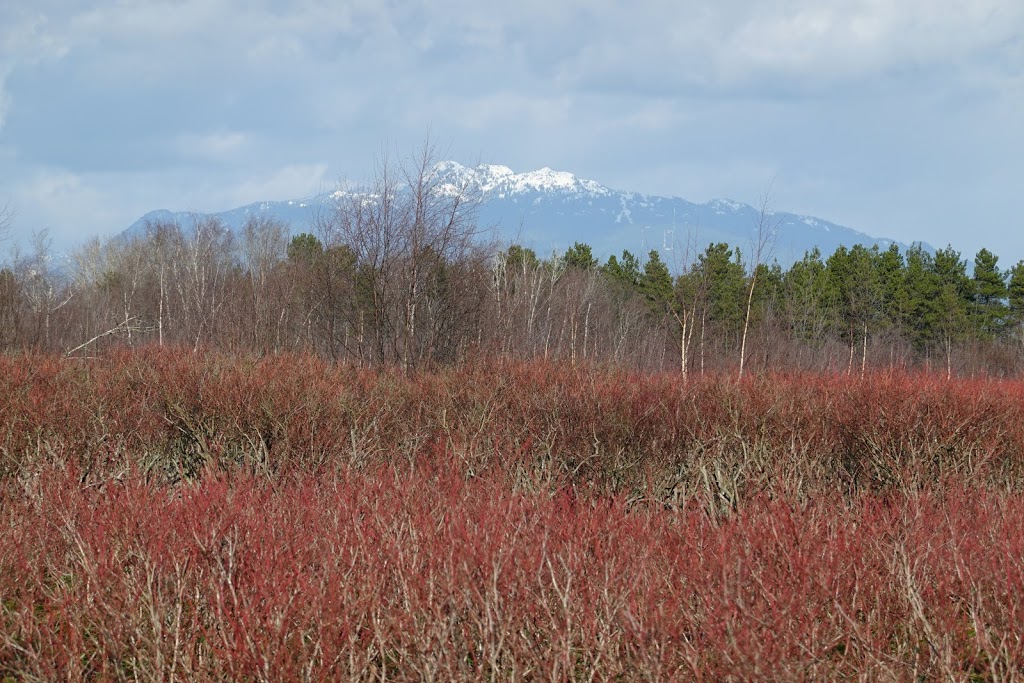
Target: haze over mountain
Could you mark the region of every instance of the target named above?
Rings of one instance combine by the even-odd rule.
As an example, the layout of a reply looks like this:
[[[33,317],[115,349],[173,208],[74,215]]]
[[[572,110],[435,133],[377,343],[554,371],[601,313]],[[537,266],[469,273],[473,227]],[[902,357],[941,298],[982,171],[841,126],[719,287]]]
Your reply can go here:
[[[592,180],[580,178],[571,173],[544,168],[519,174],[506,166],[485,164],[471,168],[448,160],[435,166],[440,191],[466,187],[481,200],[478,217],[481,226],[495,226],[499,241],[527,245],[543,255],[569,248],[575,241],[587,243],[601,259],[626,249],[643,256],[649,249],[660,249],[667,261],[679,265],[712,242],[726,242],[747,252],[756,236],[759,208],[724,198],[697,204],[682,198],[651,195],[612,189]],[[252,215],[272,217],[288,224],[293,235],[311,230],[317,216],[332,210],[338,198],[351,190],[338,190],[300,199],[259,202],[212,214],[162,210],[147,213],[125,231],[127,235],[142,233],[147,223],[167,221],[188,225],[193,219],[215,216],[232,230],[239,230]],[[767,221],[776,231],[771,243],[771,256],[785,267],[816,246],[826,257],[841,245],[865,244],[887,248],[894,240],[874,236],[816,217],[774,210]]]

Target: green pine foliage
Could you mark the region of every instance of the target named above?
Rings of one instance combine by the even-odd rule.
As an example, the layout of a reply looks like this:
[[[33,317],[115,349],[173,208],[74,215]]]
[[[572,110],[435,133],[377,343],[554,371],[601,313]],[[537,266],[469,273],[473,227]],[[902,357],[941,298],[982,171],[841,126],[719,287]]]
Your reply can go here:
[[[974,327],[979,336],[986,338],[993,338],[999,335],[1008,323],[1009,307],[1007,303],[1008,289],[1005,276],[998,268],[998,256],[983,248],[976,254],[972,282],[973,304],[972,308]]]
[[[650,305],[656,310],[666,310],[673,298],[673,283],[668,267],[661,258],[657,250],[651,250],[648,255],[648,259],[645,264],[643,274],[640,280],[640,290]]]
[[[1008,296],[1008,329],[1018,334],[1022,325],[1024,325],[1024,261],[1020,261],[1009,271]]]
[[[567,268],[581,270],[585,271],[595,269],[598,265],[598,261],[593,255],[592,248],[588,244],[577,242],[562,255],[564,262]]]

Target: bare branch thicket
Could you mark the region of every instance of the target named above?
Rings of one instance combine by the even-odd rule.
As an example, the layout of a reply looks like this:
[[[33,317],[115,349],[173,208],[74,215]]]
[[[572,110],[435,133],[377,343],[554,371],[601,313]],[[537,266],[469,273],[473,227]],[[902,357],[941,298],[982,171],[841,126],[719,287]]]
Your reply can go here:
[[[698,322],[698,311],[705,307],[708,287],[708,279],[704,273],[695,278],[688,278],[692,271],[698,253],[699,233],[699,225],[695,228],[687,227],[685,244],[680,245],[675,235],[675,227],[673,227],[673,236],[671,266],[677,278],[673,288],[674,294],[674,306],[669,306],[670,311],[679,329],[680,371],[684,378],[688,376],[689,367],[691,360],[693,336]]]
[[[11,270],[6,267],[6,259],[0,255],[0,349],[4,349],[13,344],[17,336],[18,320],[17,301],[19,297],[19,289],[18,282]],[[0,246],[7,241],[13,222],[13,214],[9,204],[4,204],[0,209]]]
[[[0,245],[7,240],[11,229],[13,225],[14,215],[12,210],[9,204],[6,203],[0,207]]]
[[[58,279],[53,269],[52,243],[47,230],[32,233],[30,252],[22,257],[18,252],[14,256],[14,273],[25,308],[23,336],[24,334],[28,346],[38,349],[45,349],[50,347],[52,329],[51,324],[52,313],[60,307],[57,302],[60,295]]]
[[[172,265],[173,278],[184,314],[185,333],[196,350],[203,343],[204,337],[211,338],[216,331],[219,321],[219,315],[225,302],[226,281],[234,261],[234,241],[232,233],[218,218],[206,218],[194,216],[189,234],[178,232],[176,236],[180,238],[174,246]]]
[[[753,256],[750,271],[750,281],[747,293],[740,352],[738,373],[739,377],[743,376],[746,357],[746,350],[755,288],[757,283],[759,267],[771,256],[781,219],[777,217],[773,208],[773,195],[774,179],[762,194],[759,200],[756,218],[752,252]]]
[[[347,340],[355,339],[362,357],[373,362],[397,363],[409,371],[422,362],[446,357],[463,344],[460,337],[471,333],[473,315],[461,321],[455,314],[471,313],[455,307],[467,278],[485,277],[487,250],[477,243],[483,232],[476,221],[479,196],[471,180],[445,175],[438,165],[438,151],[429,140],[410,159],[396,164],[386,152],[377,160],[374,180],[367,191],[342,193],[335,213],[326,218],[332,241],[324,246],[336,250],[355,277],[354,306],[343,306],[339,312]]]
[[[175,245],[182,241],[181,230],[177,223],[146,223],[145,234],[148,247],[145,251],[147,258],[147,267],[156,281],[157,304],[155,313],[158,345],[163,346],[165,339],[165,329],[168,325],[171,305],[170,294],[170,278],[173,268]]]
[[[250,217],[243,227],[241,253],[244,270],[248,275],[247,282],[249,313],[249,328],[245,334],[247,342],[263,352],[281,349],[289,305],[296,283],[290,278],[275,278],[274,275],[286,258],[289,233],[287,226],[275,219],[263,215]]]

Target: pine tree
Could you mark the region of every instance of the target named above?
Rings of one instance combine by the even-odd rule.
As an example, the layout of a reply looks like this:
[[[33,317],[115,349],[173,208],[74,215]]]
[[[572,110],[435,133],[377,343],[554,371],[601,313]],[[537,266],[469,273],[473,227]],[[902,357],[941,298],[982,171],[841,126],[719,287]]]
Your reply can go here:
[[[301,233],[292,238],[287,248],[287,257],[290,261],[310,264],[318,260],[324,254],[324,247],[320,240],[314,235],[307,233]]]
[[[906,274],[904,279],[906,295],[906,308],[904,312],[903,328],[916,350],[922,352],[937,338],[938,297],[941,289],[941,284],[935,271],[934,258],[918,243],[908,249],[906,256]]]
[[[1010,271],[1008,291],[1009,315],[1012,327],[1019,333],[1022,325],[1024,325],[1024,260],[1017,263]]]
[[[850,251],[841,246],[828,260],[826,266],[836,331],[849,347],[848,372],[852,370],[855,348],[861,346],[861,373],[865,369],[867,358],[867,343],[869,335],[875,330],[881,315],[881,288],[876,266],[879,256],[876,246],[870,250],[861,245],[855,245]]]
[[[573,246],[565,252],[563,257],[566,267],[581,270],[590,270],[596,268],[598,264],[597,259],[593,257],[592,249],[588,244],[575,242]]]
[[[939,340],[944,354],[947,378],[952,377],[952,354],[953,344],[964,337],[968,326],[967,312],[961,295],[954,283],[944,283],[941,288],[937,301],[939,313],[936,322]]]
[[[899,327],[904,319],[908,301],[905,279],[905,263],[899,248],[896,244],[892,244],[888,249],[877,256],[875,266],[878,276],[882,323],[886,328]]]
[[[602,270],[608,276],[630,289],[638,289],[640,285],[641,275],[639,260],[629,250],[623,250],[621,258],[621,262],[615,255],[611,255]]]
[[[731,335],[740,333],[743,322],[746,277],[738,249],[731,249],[727,243],[710,244],[704,253],[700,254],[695,268],[707,284],[707,294],[708,318],[724,332]]]
[[[1008,306],[1005,302],[1008,292],[1005,277],[998,268],[998,256],[983,248],[976,254],[973,275],[973,314],[975,330],[982,338],[992,338],[1001,334],[1007,323]]]
[[[805,340],[822,340],[827,324],[826,298],[827,293],[825,264],[822,259],[820,250],[816,247],[811,251],[805,253],[804,257],[790,268],[783,277],[783,297],[790,327],[797,338]]]
[[[651,306],[656,310],[664,312],[673,298],[673,288],[672,279],[667,266],[661,258],[657,250],[651,250],[648,255],[648,259],[644,266],[644,271],[640,281],[640,289]]]
[[[540,262],[535,251],[517,244],[513,244],[508,249],[506,255],[506,267],[509,271],[521,273],[534,271],[540,266]]]

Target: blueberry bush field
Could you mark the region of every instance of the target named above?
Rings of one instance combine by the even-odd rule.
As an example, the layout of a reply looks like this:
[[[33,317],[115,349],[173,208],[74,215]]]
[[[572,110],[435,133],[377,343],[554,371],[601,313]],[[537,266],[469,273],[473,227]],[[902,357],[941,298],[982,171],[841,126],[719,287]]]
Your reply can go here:
[[[855,376],[815,373],[733,375],[646,373],[606,366],[483,358],[413,373],[332,363],[301,354],[261,356],[153,347],[71,359],[42,354],[0,356],[0,678],[12,680],[1021,680],[1024,666],[1024,382],[892,372]]]

